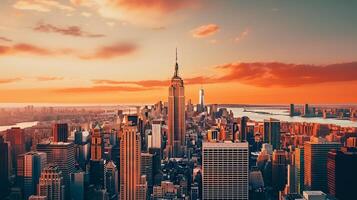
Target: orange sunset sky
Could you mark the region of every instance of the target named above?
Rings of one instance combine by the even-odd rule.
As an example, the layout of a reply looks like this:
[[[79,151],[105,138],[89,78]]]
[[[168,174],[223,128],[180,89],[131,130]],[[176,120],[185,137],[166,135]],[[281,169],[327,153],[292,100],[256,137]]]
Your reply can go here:
[[[282,1],[267,1],[155,0],[1,0],[0,8],[0,103],[154,103],[160,100],[167,101],[169,81],[174,72],[175,48],[178,48],[179,75],[185,80],[186,99],[191,99],[194,103],[198,101],[198,90],[204,87],[206,103],[245,103],[249,104],[312,103],[357,103],[357,2],[353,1]]]

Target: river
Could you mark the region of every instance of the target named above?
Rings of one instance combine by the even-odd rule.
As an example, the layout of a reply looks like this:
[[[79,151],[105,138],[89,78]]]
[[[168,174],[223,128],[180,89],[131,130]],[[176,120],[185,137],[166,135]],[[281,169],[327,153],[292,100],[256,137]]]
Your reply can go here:
[[[255,121],[262,121],[265,119],[273,118],[277,119],[281,121],[292,122],[306,122],[313,123],[330,124],[334,124],[338,125],[342,127],[357,127],[357,121],[345,120],[334,119],[332,118],[326,119],[319,117],[308,117],[310,118],[298,116],[291,117],[289,116],[289,112],[287,109],[265,108],[246,108],[247,111],[253,111],[251,112],[244,112],[244,108],[238,107],[227,107],[228,110],[232,110],[234,117],[237,117],[246,116]],[[257,112],[266,112],[271,114],[259,113],[255,113]]]
[[[21,122],[14,125],[6,126],[0,126],[0,131],[2,131],[12,128],[10,127],[15,127],[26,128],[34,126],[38,123],[38,121],[35,121],[31,122]]]

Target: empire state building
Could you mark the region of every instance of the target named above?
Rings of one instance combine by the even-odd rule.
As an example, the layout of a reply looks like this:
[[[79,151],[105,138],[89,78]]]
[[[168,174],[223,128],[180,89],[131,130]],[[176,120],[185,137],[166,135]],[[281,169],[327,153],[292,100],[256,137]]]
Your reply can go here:
[[[183,152],[183,147],[185,144],[185,105],[184,84],[182,78],[178,74],[177,50],[176,51],[176,57],[175,72],[173,77],[172,77],[169,89],[168,106],[168,127],[167,146],[167,150],[170,157],[181,157]]]

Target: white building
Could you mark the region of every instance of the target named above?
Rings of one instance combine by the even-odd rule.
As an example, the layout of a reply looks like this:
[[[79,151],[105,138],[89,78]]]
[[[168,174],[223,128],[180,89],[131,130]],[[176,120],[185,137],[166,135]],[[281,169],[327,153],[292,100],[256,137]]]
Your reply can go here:
[[[248,163],[249,159],[248,144],[247,142],[241,143],[235,143],[228,141],[223,142],[203,142],[202,162],[203,180],[203,199],[225,199],[248,200],[249,174],[249,168]]]

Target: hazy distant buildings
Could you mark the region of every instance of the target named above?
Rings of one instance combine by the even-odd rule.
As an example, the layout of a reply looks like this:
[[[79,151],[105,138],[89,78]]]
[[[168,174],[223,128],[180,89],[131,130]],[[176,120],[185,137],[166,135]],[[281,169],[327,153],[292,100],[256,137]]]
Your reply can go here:
[[[168,123],[167,148],[167,152],[169,155],[169,157],[179,157],[182,155],[183,149],[182,149],[185,144],[185,101],[184,84],[182,78],[178,76],[178,71],[177,54],[176,57],[175,72],[173,77],[172,77],[169,89],[168,106]]]
[[[46,196],[48,200],[65,200],[65,187],[63,178],[62,173],[58,166],[50,164],[50,165],[42,170],[38,186],[38,195],[42,196]]]
[[[332,142],[328,142],[324,139],[320,138],[314,138],[309,142],[305,142],[304,149],[304,174],[305,190],[320,190],[327,193],[327,158],[328,152],[334,149],[339,149],[341,143]]]
[[[67,142],[68,140],[68,124],[64,123],[57,123],[53,124],[53,141],[56,142]]]
[[[204,142],[202,152],[202,169],[203,173],[202,177],[203,191],[203,199],[229,199],[248,200],[248,158],[248,143],[235,143],[226,141],[228,142]]]
[[[268,120],[264,120],[264,124],[263,129],[264,132],[263,137],[264,142],[267,143],[271,144],[273,147],[273,149],[276,149],[280,147],[280,121],[276,119],[271,118]]]

